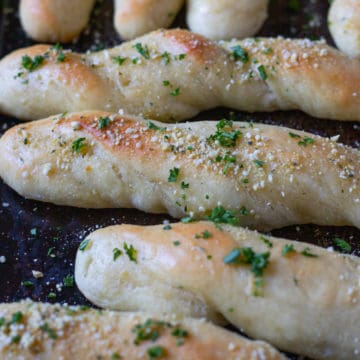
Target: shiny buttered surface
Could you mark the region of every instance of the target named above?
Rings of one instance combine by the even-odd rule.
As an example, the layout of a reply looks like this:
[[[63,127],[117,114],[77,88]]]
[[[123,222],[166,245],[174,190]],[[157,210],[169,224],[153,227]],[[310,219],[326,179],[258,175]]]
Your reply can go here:
[[[9,304],[0,304],[0,355],[2,360],[46,360],[129,359],[143,359],[196,360],[200,359],[219,360],[223,359],[244,360],[252,359],[257,360],[284,360],[285,358],[269,345],[259,341],[251,341],[215,326],[205,321],[186,318],[180,316],[149,313],[126,313],[101,311],[82,306],[67,306],[44,304],[27,301]]]
[[[112,309],[132,311],[150,311],[178,313],[194,317],[207,317],[218,322],[219,315],[252,337],[268,341],[282,349],[320,359],[358,359],[360,346],[360,295],[359,291],[360,263],[359,258],[332,252],[316,246],[262,235],[258,233],[229,225],[200,222],[187,224],[181,223],[146,227],[129,225],[113,226],[90,233],[82,243],[77,254],[75,269],[75,277],[78,287],[88,299],[99,306]]]
[[[266,38],[214,43],[184,29],[158,31],[111,49],[93,53],[79,54],[68,52],[56,46],[40,45],[15,51],[0,61],[0,81],[2,85],[2,95],[0,99],[0,111],[23,120],[43,118],[57,113],[95,109],[116,112],[122,109],[126,112],[168,122],[190,118],[202,111],[220,106],[249,111],[265,111],[299,109],[316,117],[343,120],[360,120],[360,60],[350,58],[322,42],[276,38]]]
[[[151,213],[167,213],[176,218],[187,217],[197,219],[212,218],[219,215],[230,216],[232,223],[267,230],[294,224],[311,223],[322,225],[351,225],[360,227],[360,151],[336,142],[337,138],[325,138],[283,127],[224,120],[195,122],[173,125],[144,119],[101,112],[84,112],[53,116],[47,119],[19,125],[7,131],[0,140],[0,177],[23,197],[63,205],[90,208],[135,208]]]

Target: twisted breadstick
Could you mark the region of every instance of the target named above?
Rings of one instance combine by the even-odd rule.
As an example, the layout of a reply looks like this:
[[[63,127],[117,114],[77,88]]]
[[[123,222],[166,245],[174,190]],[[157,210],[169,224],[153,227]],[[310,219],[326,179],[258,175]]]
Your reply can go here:
[[[210,223],[201,222],[192,224],[176,224],[146,227],[126,225],[108,227],[91,233],[82,244],[76,258],[75,277],[78,287],[89,300],[100,306],[113,309],[173,312],[199,317],[220,313],[231,323],[255,338],[264,339],[282,349],[320,359],[360,359],[360,285],[360,263],[359,258],[332,253],[318,247],[285,240],[262,236],[256,232],[224,225],[219,228]]]
[[[95,0],[74,0],[70,1],[66,0],[20,0],[20,18],[23,28],[30,37],[38,41],[47,42],[68,42],[74,39],[83,29],[87,25]]]
[[[249,111],[263,111],[299,109],[318,117],[346,120],[360,120],[360,61],[349,58],[322,43],[305,40],[266,39],[223,42],[218,45],[186,30],[158,31],[109,50],[83,55],[72,53],[63,53],[60,49],[41,45],[16,51],[0,61],[0,81],[2,85],[2,93],[0,97],[0,111],[22,119],[38,119],[56,113],[94,109],[117,111],[122,107],[127,113],[142,114],[146,117],[169,121],[189,118],[204,110],[220,106]]]
[[[37,359],[55,360],[118,359],[160,359],[164,358],[172,360],[224,359],[255,360],[270,359],[286,359],[269,345],[262,342],[253,342],[224,330],[204,321],[184,318],[169,315],[160,317],[143,313],[121,313],[91,310],[85,307],[65,306],[27,302],[0,305],[0,318],[2,322],[0,329],[0,355],[3,360],[22,359],[26,360]]]
[[[267,0],[189,0],[187,19],[190,29],[212,39],[221,39],[242,38],[254,35],[261,27],[267,16]],[[44,42],[70,41],[78,35],[88,22],[94,0],[78,0],[69,4],[69,0],[20,0],[20,18],[23,26],[28,35],[36,40]],[[170,26],[177,14],[184,4],[184,0],[114,0],[115,9],[114,18],[114,26],[123,39],[131,39],[157,29]]]
[[[57,204],[93,208],[120,207],[134,207],[147,212],[160,213],[166,212],[177,218],[187,216],[202,218],[220,213],[225,216],[231,216],[233,222],[262,229],[271,229],[293,224],[310,223],[325,225],[354,225],[360,228],[360,153],[335,141],[282,127],[243,123],[219,122],[198,122],[174,125],[170,125],[100,112],[86,112],[53,117],[43,120],[17,126],[7,131],[0,140],[0,174],[4,181],[25,197]]]
[[[334,0],[329,11],[328,20],[330,31],[337,46],[348,55],[359,57],[360,55],[360,2],[357,0]]]

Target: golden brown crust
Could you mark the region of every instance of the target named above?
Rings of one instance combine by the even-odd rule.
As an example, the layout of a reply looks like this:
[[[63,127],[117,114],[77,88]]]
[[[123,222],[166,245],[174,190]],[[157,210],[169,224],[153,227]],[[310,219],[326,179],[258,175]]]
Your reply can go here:
[[[254,338],[266,340],[282,349],[320,359],[358,359],[359,355],[360,263],[359,258],[334,253],[315,246],[266,236],[247,230],[226,225],[215,226],[211,223],[200,222],[189,224],[175,224],[145,227],[128,225],[114,226],[98,230],[88,235],[82,249],[78,251],[75,268],[75,278],[79,288],[89,300],[102,307],[125,310],[159,311],[184,314],[188,316],[213,318],[214,314],[220,313],[230,322]],[[235,263],[239,259],[246,259],[245,255],[238,255],[245,249],[251,249],[254,255],[248,255],[249,263]],[[114,258],[114,248],[119,256]]]
[[[324,138],[286,128],[256,124],[216,122],[209,121],[172,125],[102,112],[85,112],[57,116],[47,119],[17,126],[7,131],[0,141],[0,174],[4,181],[25,197],[70,206],[99,208],[112,207],[133,207],[152,213],[167,213],[178,218],[189,216],[201,219],[211,215],[214,209],[231,211],[236,221],[243,225],[264,229],[277,228],[291,224],[312,223],[327,225],[349,225],[360,226],[360,188],[359,184],[360,160],[359,151],[338,143],[333,139]],[[223,139],[221,133],[235,139],[224,145],[218,141]],[[168,181],[172,171],[178,172],[173,181]],[[100,130],[101,117],[105,123]],[[316,197],[318,206],[312,205]]]
[[[0,81],[4,85],[0,105],[0,111],[24,119],[37,119],[56,113],[94,109],[116,112],[121,108],[127,112],[165,121],[171,121],[189,118],[201,111],[221,105],[241,110],[262,111],[300,109],[316,117],[344,120],[359,120],[360,96],[360,61],[348,58],[325,44],[308,40],[261,39],[215,43],[187,31],[179,30],[158,31],[111,49],[84,55],[68,54],[62,63],[56,63],[52,57],[46,58],[42,64],[32,71],[24,69],[21,58],[35,51],[29,47],[6,56],[0,63]],[[66,78],[69,72],[72,78],[71,87],[64,81],[58,81],[51,73],[57,69],[60,78]],[[92,79],[89,84],[82,82],[88,75]],[[246,52],[247,56],[241,56],[239,46]]]
[[[35,40],[43,42],[69,42],[79,35],[88,22],[92,8],[96,0],[75,0],[69,1],[65,0],[21,0],[20,5],[20,17],[21,23],[28,36]]]
[[[200,359],[275,360],[286,359],[268,344],[261,342],[253,342],[201,320],[188,319],[177,316],[140,313],[121,313],[92,310],[84,307],[64,306],[27,302],[0,305],[0,318],[3,322],[0,328],[0,355],[3,360],[21,359],[25,360],[36,359],[52,360],[95,359],[151,359],[155,358],[174,359],[186,359],[193,360]],[[155,340],[139,339],[137,346],[134,342],[141,333],[150,337]],[[153,349],[158,356],[149,356],[149,349]],[[140,326],[139,331],[134,328]]]

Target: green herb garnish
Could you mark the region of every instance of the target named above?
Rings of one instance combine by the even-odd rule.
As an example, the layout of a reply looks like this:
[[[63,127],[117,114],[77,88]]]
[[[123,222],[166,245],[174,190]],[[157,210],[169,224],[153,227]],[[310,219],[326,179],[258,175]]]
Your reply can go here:
[[[79,248],[80,251],[85,251],[89,243],[90,239],[85,239],[80,243]]]
[[[228,210],[221,206],[220,206],[213,208],[211,215],[207,217],[207,219],[217,224],[227,224],[236,225],[240,222],[236,215],[234,211]]]
[[[118,248],[114,248],[113,251],[113,261],[116,261],[117,258],[123,254],[122,250],[121,250]]]
[[[110,122],[110,118],[108,117],[100,117],[99,120],[98,129],[102,130],[103,129],[109,126]]]
[[[178,178],[180,171],[180,169],[175,167],[174,168],[169,170],[169,173],[168,182],[176,182]]]
[[[130,260],[131,261],[137,263],[137,250],[131,244],[130,246],[125,242],[123,246],[124,249],[126,253]]]
[[[24,55],[22,58],[22,67],[29,71],[30,72],[32,72],[37,69],[41,66],[45,59],[45,57],[41,55],[36,55],[33,59],[27,55]]]
[[[232,51],[232,56],[235,61],[239,60],[244,63],[246,63],[250,60],[249,59],[248,53],[240,46],[238,45],[230,48]]]
[[[137,50],[139,54],[143,56],[146,60],[150,59],[150,55],[148,47],[145,44],[144,48],[141,43],[136,43],[133,47]]]
[[[84,148],[86,144],[84,143],[86,140],[87,139],[83,137],[76,140],[72,143],[72,151],[76,153],[79,153]]]
[[[340,248],[340,252],[346,253],[350,253],[352,251],[352,247],[351,246],[348,242],[343,239],[337,237],[333,239],[333,241],[335,245],[339,250]]]

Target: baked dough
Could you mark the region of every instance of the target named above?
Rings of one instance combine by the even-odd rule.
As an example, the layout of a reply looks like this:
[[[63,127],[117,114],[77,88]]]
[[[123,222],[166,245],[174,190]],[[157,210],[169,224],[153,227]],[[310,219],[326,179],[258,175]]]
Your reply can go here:
[[[216,226],[211,223],[200,222],[189,224],[182,223],[147,227],[126,225],[108,227],[89,234],[86,239],[87,243],[78,251],[75,266],[75,279],[79,288],[88,299],[101,307],[133,311],[140,310],[177,313],[195,317],[201,317],[219,312],[231,323],[252,337],[265,340],[282,349],[319,359],[360,359],[360,284],[360,260],[356,257],[334,253],[312,245],[264,236],[259,233],[227,225]],[[251,265],[256,269],[265,257],[258,254],[270,253],[268,264],[263,270],[262,277],[255,277],[249,265],[229,263],[230,257],[239,248],[250,248],[258,257]],[[282,257],[282,252],[292,246],[294,251]],[[116,250],[123,252],[117,258],[113,257]]]
[[[150,213],[167,213],[176,218],[187,216],[202,218],[210,215],[214,209],[232,211],[239,224],[262,229],[273,229],[293,224],[312,223],[323,225],[352,225],[360,227],[360,154],[358,150],[337,143],[335,139],[322,138],[311,134],[283,127],[237,122],[233,123],[209,121],[171,125],[127,116],[114,115],[102,112],[84,112],[54,116],[44,120],[19,125],[7,131],[0,140],[0,175],[4,181],[24,197],[56,204],[90,208],[133,207]]]
[[[188,119],[201,111],[221,106],[248,111],[266,111],[300,109],[315,117],[344,120],[360,120],[360,62],[356,59],[351,59],[323,43],[307,40],[292,40],[279,38],[259,39],[214,43],[188,31],[179,29],[158,31],[111,49],[100,52],[84,54],[67,53],[63,61],[59,62],[59,51],[40,45],[15,51],[0,61],[0,82],[2,86],[2,94],[0,98],[0,111],[21,119],[37,119],[66,111],[78,111],[96,109],[116,112],[122,108],[125,112],[165,121]],[[35,56],[43,56],[44,60],[38,65],[35,60]],[[31,59],[24,63],[23,58],[26,54]]]
[[[68,42],[77,37],[87,24],[94,4],[96,0],[20,0],[20,20],[23,28],[28,35],[35,40],[43,42]]]
[[[259,341],[254,342],[201,320],[189,319],[173,315],[158,315],[142,313],[122,313],[103,311],[99,311],[85,307],[65,306],[35,303],[30,301],[0,305],[0,317],[4,322],[0,328],[0,355],[2,360],[29,360],[38,359],[49,360],[126,359],[141,359],[145,360],[161,358],[172,360],[196,360],[200,359],[219,360],[226,359],[251,360],[285,360],[285,358],[269,345]],[[133,343],[137,339],[138,344]]]
[[[152,31],[160,28],[169,27],[184,4],[184,0],[115,0],[114,26],[122,39],[132,39]]]
[[[191,30],[212,39],[221,39],[242,38],[254,35],[261,27],[267,16],[267,0],[188,0],[187,21]],[[47,42],[70,41],[78,35],[88,22],[94,0],[79,0],[70,2],[66,0],[20,0],[20,18],[23,26],[28,35],[38,41]],[[123,39],[131,39],[157,29],[170,26],[184,4],[185,0],[115,0],[114,24],[117,31]]]
[[[335,42],[339,49],[351,56],[360,57],[360,2],[357,0],[333,0],[328,17],[329,28]]]

